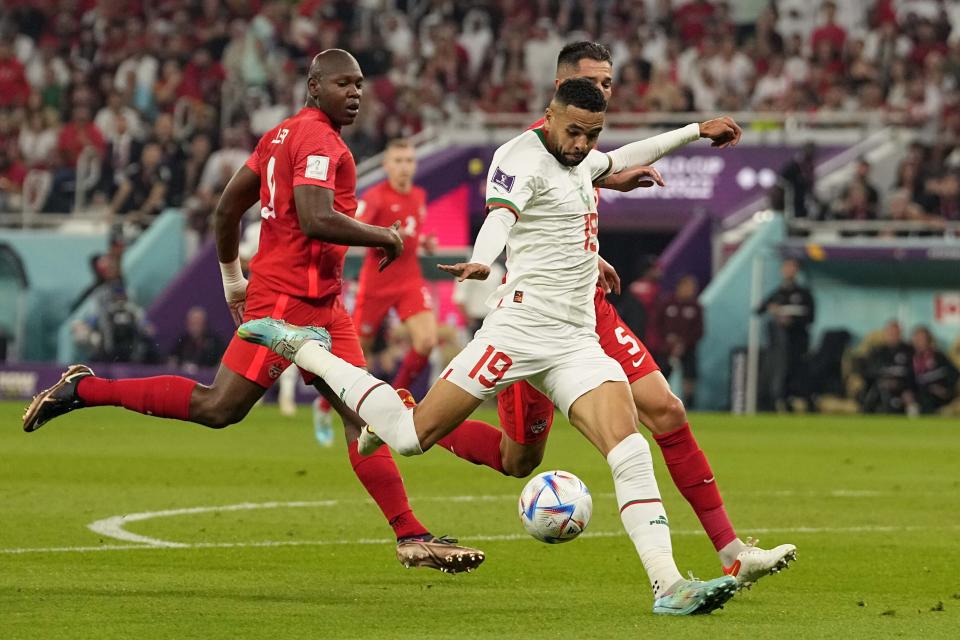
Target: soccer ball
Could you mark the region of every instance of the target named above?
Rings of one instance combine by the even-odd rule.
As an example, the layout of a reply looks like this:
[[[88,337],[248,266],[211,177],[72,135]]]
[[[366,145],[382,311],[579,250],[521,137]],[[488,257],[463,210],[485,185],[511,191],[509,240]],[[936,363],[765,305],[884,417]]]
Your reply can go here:
[[[519,500],[519,513],[521,521],[528,533],[538,540],[552,544],[570,541],[580,535],[586,527],[592,514],[592,498],[586,486],[573,474],[560,470],[541,473],[530,480],[521,493]]]

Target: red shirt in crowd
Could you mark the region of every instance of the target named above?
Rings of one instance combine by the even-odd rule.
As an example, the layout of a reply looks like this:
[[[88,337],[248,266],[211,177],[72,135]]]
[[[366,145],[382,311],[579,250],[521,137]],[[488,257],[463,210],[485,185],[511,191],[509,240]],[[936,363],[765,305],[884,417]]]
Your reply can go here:
[[[842,51],[845,41],[846,35],[845,29],[835,24],[825,24],[814,30],[811,37],[811,43],[813,50],[816,50],[820,42],[825,41],[829,41],[834,52],[838,52]]]
[[[30,87],[25,75],[24,67],[13,55],[5,59],[0,59],[0,107],[7,107],[25,104],[30,92]]]
[[[187,97],[202,102],[213,98],[219,95],[221,85],[226,77],[224,69],[219,62],[212,62],[204,68],[192,61],[185,66],[180,84],[177,88],[177,94],[181,97]]]
[[[347,247],[308,238],[301,229],[294,199],[294,188],[301,185],[314,185],[334,191],[334,209],[341,214],[354,217],[357,209],[356,188],[356,168],[353,156],[328,116],[317,108],[305,107],[262,137],[245,165],[261,176],[261,226],[259,250],[251,262],[251,280],[272,290],[303,298],[319,299],[341,292],[343,264]]]
[[[85,147],[92,146],[101,154],[105,151],[106,143],[99,129],[91,122],[83,123],[69,122],[61,128],[58,140],[58,148],[61,153],[62,162],[70,168],[75,165],[79,156]]]
[[[394,288],[410,286],[412,282],[418,283],[422,278],[418,255],[422,232],[422,224],[426,216],[426,191],[414,185],[408,192],[399,192],[390,185],[387,180],[368,190],[363,196],[358,207],[357,218],[368,224],[388,227],[396,222],[400,223],[399,232],[403,236],[404,252],[383,272],[378,272],[378,264],[383,254],[374,248],[368,251],[359,278],[361,288],[367,290],[375,282],[375,287]]]

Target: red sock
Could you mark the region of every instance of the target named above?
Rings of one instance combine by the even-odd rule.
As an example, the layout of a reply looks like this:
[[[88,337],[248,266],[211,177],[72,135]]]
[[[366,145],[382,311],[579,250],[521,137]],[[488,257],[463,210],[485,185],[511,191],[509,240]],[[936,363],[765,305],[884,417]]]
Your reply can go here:
[[[418,353],[414,349],[410,349],[406,355],[397,372],[391,384],[395,388],[409,388],[429,363],[429,356]]]
[[[197,382],[183,377],[167,375],[147,378],[111,380],[93,376],[82,378],[77,384],[77,396],[88,406],[121,406],[129,410],[148,415],[183,420],[190,420],[189,409],[192,392]]]
[[[332,406],[330,402],[326,398],[322,396],[318,396],[317,401],[319,409],[324,412],[328,412],[332,410]]]
[[[463,459],[478,465],[484,465],[504,474],[501,457],[500,446],[502,432],[491,425],[477,420],[466,420],[446,436],[438,441],[439,445]]]
[[[688,423],[679,428],[664,434],[655,435],[655,440],[661,449],[670,474],[680,492],[692,506],[704,529],[718,551],[735,539],[736,534],[726,512],[712,471],[706,458],[689,428]]]
[[[428,534],[429,532],[417,519],[410,508],[403,484],[402,478],[387,446],[383,446],[369,456],[360,456],[355,441],[348,443],[348,453],[351,464],[357,477],[380,508],[398,538],[408,537]]]

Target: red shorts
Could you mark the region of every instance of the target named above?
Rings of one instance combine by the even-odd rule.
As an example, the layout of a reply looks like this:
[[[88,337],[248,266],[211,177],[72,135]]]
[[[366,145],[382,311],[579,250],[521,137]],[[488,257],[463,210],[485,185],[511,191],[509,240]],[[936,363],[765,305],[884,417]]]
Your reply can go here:
[[[641,341],[623,321],[614,307],[606,298],[601,289],[598,288],[595,298],[596,320],[597,320],[596,331],[599,337],[600,344],[606,354],[617,361],[623,369],[631,383],[649,374],[660,370],[652,355]]]
[[[550,399],[526,382],[522,381],[505,388],[498,396],[498,411],[501,427],[510,439],[520,444],[534,444],[546,438],[552,425],[554,414],[554,407]],[[595,300],[597,323],[596,329],[603,352],[620,363],[630,383],[660,369],[653,357],[639,339],[622,320],[613,305],[609,303],[599,287]]]
[[[519,381],[502,390],[498,395],[498,413],[501,427],[509,438],[515,442],[526,445],[541,442],[547,438],[554,419],[554,406],[551,400],[527,382]]]
[[[366,284],[358,291],[353,318],[360,337],[371,338],[375,336],[391,308],[395,309],[402,322],[415,315],[433,308],[432,298],[427,287],[422,279],[417,279],[399,289],[395,286],[379,289],[376,284]]]
[[[281,293],[248,289],[243,321],[271,316],[294,324],[324,327],[331,334],[333,354],[358,367],[365,368],[366,363],[351,319],[338,295],[320,299],[300,298]],[[247,342],[234,335],[223,357],[223,365],[243,377],[265,388],[269,388],[291,363],[267,348]],[[317,377],[310,372],[300,369],[303,379],[308,385]]]

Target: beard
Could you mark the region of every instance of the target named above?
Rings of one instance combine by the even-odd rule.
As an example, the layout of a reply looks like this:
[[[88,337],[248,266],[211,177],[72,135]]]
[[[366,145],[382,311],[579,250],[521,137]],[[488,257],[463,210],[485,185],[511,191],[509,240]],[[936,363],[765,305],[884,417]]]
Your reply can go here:
[[[559,163],[568,167],[575,167],[582,163],[586,157],[586,153],[581,158],[574,159],[565,155],[562,150],[556,149],[552,153]]]

